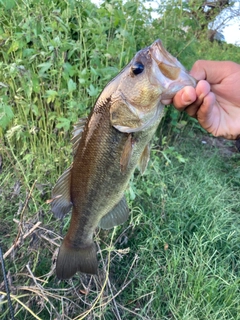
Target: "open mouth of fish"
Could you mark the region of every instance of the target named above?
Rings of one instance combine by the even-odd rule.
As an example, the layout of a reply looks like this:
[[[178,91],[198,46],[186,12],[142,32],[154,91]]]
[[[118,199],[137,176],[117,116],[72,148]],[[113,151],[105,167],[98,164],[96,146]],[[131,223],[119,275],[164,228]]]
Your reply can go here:
[[[191,86],[195,87],[197,82],[186,70],[181,63],[166,50],[163,46],[162,41],[158,39],[149,47],[149,52],[152,58],[156,62],[155,71],[155,75],[158,80],[161,84],[164,89],[164,91],[161,97],[161,100],[170,99],[181,89],[186,86]]]

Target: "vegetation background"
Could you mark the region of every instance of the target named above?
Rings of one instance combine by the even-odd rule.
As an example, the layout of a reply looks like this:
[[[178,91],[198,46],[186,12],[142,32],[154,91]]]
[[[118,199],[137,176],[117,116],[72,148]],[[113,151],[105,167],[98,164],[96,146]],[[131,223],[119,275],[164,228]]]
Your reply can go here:
[[[73,125],[79,118],[87,115],[104,86],[129,62],[136,52],[160,37],[165,47],[189,70],[196,59],[230,60],[240,63],[240,47],[213,40],[217,30],[209,30],[208,26],[222,10],[230,6],[231,1],[214,1],[210,2],[170,0],[158,2],[158,18],[153,18],[153,9],[147,8],[145,0],[134,1],[108,0],[97,6],[89,0],[0,0],[0,222],[0,245],[5,255],[5,262],[11,293],[11,298],[16,319],[219,319],[240,319],[240,239],[239,200],[240,158],[233,143],[211,137],[201,130],[197,123],[170,107],[166,107],[166,113],[153,143],[151,159],[146,174],[141,176],[136,172],[126,192],[132,214],[129,222],[109,232],[97,231],[95,236],[99,249],[99,276],[76,275],[69,281],[58,281],[55,275],[54,266],[58,247],[67,229],[69,216],[61,222],[53,217],[46,202],[51,196],[51,189],[58,177],[72,161],[70,139]],[[0,319],[10,319],[4,283],[0,277]]]

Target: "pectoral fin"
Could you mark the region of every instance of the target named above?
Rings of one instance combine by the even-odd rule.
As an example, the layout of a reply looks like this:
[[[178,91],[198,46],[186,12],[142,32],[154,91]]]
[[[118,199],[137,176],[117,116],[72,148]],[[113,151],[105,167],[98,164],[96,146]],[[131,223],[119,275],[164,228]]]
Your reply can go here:
[[[123,197],[118,204],[115,205],[113,209],[104,216],[102,218],[99,223],[99,227],[100,227],[103,229],[110,229],[114,227],[115,226],[123,224],[128,218],[129,216],[129,210],[125,196],[123,196]]]
[[[147,167],[150,157],[150,148],[149,144],[147,144],[144,150],[141,155],[140,159],[139,160],[139,168],[142,175],[143,175],[144,172]]]
[[[124,147],[120,160],[120,169],[122,173],[125,173],[131,158],[132,154],[133,146],[134,146],[134,142],[132,136],[132,134],[129,134],[124,146]]]
[[[59,218],[61,218],[67,213],[68,213],[72,206],[71,200],[70,197],[70,192],[71,172],[71,167],[69,167],[60,177],[57,181],[52,191],[52,197],[51,201],[49,201],[51,204],[51,209],[55,216]]]

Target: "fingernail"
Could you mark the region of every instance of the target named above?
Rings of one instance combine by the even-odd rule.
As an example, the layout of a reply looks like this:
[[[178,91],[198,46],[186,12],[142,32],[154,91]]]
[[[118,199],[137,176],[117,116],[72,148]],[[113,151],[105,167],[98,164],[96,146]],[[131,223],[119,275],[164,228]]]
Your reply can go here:
[[[189,95],[184,92],[183,91],[182,99],[185,105],[188,105],[192,103],[193,101],[189,96]]]

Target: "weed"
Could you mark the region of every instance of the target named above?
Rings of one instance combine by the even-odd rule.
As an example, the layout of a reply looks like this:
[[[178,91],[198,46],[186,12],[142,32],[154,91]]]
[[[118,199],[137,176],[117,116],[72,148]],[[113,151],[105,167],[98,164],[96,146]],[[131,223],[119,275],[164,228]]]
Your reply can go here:
[[[218,154],[213,146],[201,144],[202,133],[195,122],[178,113],[169,107],[159,129],[153,148],[152,157],[145,175],[141,177],[136,171],[126,193],[132,214],[129,222],[111,232],[96,231],[95,239],[98,244],[99,274],[95,277],[77,274],[69,281],[57,281],[55,274],[55,262],[58,248],[68,225],[69,217],[60,222],[53,218],[46,200],[50,198],[50,191],[57,178],[71,162],[70,130],[79,117],[86,116],[103,87],[125,66],[136,52],[160,37],[169,51],[174,55],[189,69],[198,58],[239,61],[239,48],[214,42],[210,47],[204,38],[205,32],[200,39],[198,20],[189,19],[184,13],[183,2],[167,2],[158,7],[161,18],[153,19],[151,15],[152,9],[146,9],[144,1],[105,1],[98,7],[89,1],[12,0],[0,2],[0,190],[1,202],[0,245],[5,254],[5,261],[15,315],[17,319],[185,319],[239,319],[239,241],[239,155],[230,153]],[[9,315],[4,284],[0,280],[0,320],[7,319]],[[188,33],[181,27],[188,26]]]

